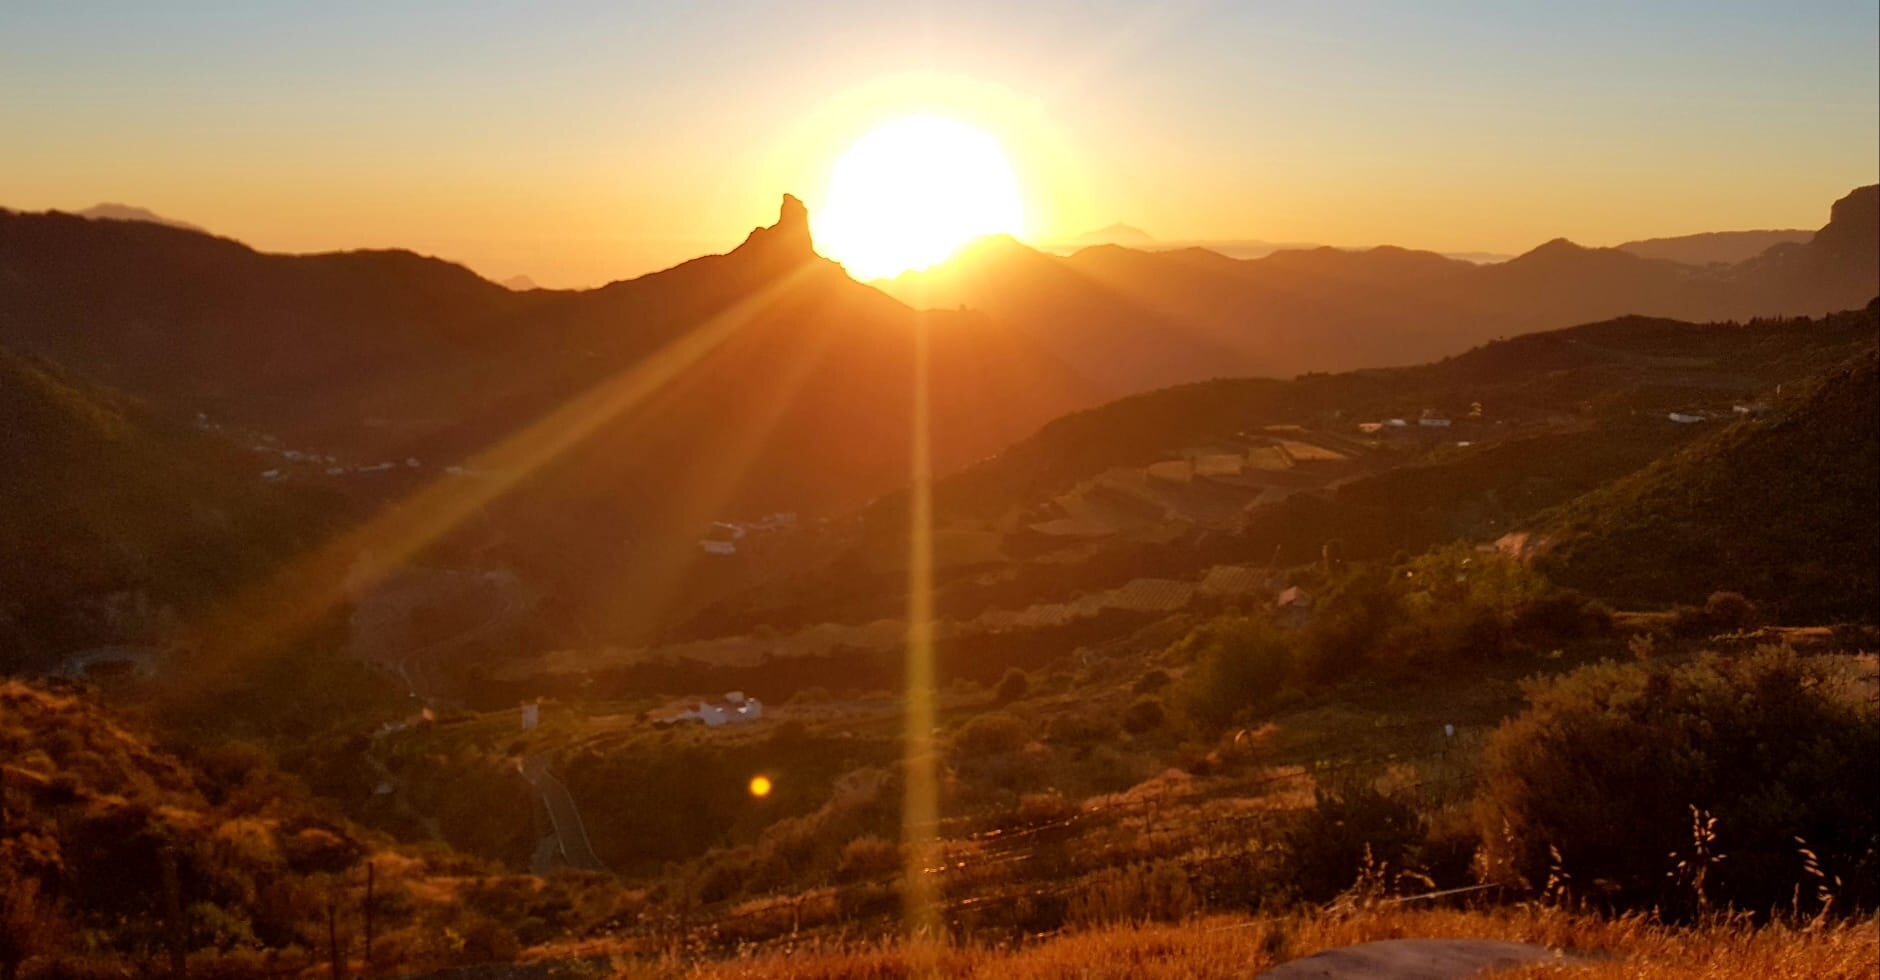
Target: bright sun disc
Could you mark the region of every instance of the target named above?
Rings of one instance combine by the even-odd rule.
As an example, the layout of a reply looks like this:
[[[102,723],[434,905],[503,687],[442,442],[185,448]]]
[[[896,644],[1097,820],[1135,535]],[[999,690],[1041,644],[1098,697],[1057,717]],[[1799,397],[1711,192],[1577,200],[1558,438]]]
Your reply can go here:
[[[858,279],[880,278],[940,263],[971,239],[990,234],[1020,234],[1023,215],[1016,181],[1000,144],[986,132],[949,118],[923,115],[902,118],[881,125],[861,138],[836,160],[814,229],[818,250],[841,263]]]
[[[749,785],[749,791],[752,796],[758,798],[763,798],[768,796],[772,789],[772,782],[767,776],[759,775],[751,779]]]

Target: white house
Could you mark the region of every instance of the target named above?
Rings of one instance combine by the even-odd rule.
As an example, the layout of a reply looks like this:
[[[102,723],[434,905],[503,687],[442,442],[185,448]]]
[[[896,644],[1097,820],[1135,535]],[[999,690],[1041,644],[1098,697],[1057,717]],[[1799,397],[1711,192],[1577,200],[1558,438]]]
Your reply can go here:
[[[539,702],[523,702],[521,706],[521,728],[525,731],[533,730],[538,726],[540,718],[539,711],[540,707]]]
[[[762,718],[762,705],[758,699],[746,697],[740,690],[725,693],[721,700],[700,700],[695,707],[661,717],[656,721],[667,724],[696,719],[709,727],[718,727],[729,724],[746,724]]]
[[[699,540],[699,546],[704,553],[714,555],[731,555],[736,553],[736,545],[731,541],[720,540],[709,538]]]
[[[1683,424],[1689,424],[1700,423],[1706,421],[1705,417],[1701,415],[1694,415],[1676,412],[1668,413],[1668,419],[1673,422]]]

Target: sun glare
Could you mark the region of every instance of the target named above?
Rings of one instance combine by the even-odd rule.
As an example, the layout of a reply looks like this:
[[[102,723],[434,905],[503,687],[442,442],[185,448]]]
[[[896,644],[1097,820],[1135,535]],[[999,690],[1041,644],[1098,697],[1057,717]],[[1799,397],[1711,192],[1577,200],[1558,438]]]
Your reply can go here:
[[[1023,212],[1013,172],[999,143],[987,132],[947,117],[925,115],[900,118],[879,126],[854,143],[835,161],[821,208],[813,222],[818,251],[842,263],[856,279],[873,279],[927,267],[944,260],[968,241],[987,234],[1020,234]]]

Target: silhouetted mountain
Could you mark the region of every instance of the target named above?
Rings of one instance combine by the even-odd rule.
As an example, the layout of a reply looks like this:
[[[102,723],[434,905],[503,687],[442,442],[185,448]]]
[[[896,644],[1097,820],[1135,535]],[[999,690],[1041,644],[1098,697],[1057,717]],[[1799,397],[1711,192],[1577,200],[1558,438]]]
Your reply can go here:
[[[1698,268],[1615,249],[1592,249],[1557,239],[1507,262],[1483,265],[1396,248],[1350,251],[1327,248],[1277,252],[1264,258],[1238,261],[1186,252],[1149,252],[1102,245],[1060,258],[1009,243],[966,251],[941,266],[883,283],[883,288],[912,304],[980,309],[1023,330],[1117,394],[1214,376],[1277,375],[1420,362],[1504,336],[1633,314],[1700,320],[1819,314],[1860,305],[1880,291],[1880,266],[1873,244],[1880,236],[1873,186],[1855,191],[1834,206],[1830,223],[1805,243],[1780,244],[1736,266]],[[1155,351],[1154,357],[1118,358],[1122,351]]]
[[[1629,241],[1615,248],[1644,258],[1668,260],[1688,265],[1702,266],[1716,263],[1735,264],[1759,255],[1771,247],[1782,244],[1807,242],[1815,233],[1804,229],[1783,229],[1703,233],[1690,235]]]
[[[1870,619],[1880,599],[1880,539],[1874,520],[1874,501],[1880,498],[1880,355],[1871,347],[1846,364],[1789,393],[1768,412],[1738,421],[1640,472],[1575,501],[1541,521],[1534,533],[1543,566],[1556,578],[1592,593],[1631,601],[1700,602],[1713,590],[1739,591],[1758,602],[1772,603],[1786,620],[1802,622]]]
[[[208,417],[337,459],[338,476],[311,475],[382,497],[440,479],[521,481],[474,523],[476,540],[504,542],[491,557],[576,588],[617,597],[630,593],[623,575],[681,579],[711,521],[787,510],[817,516],[853,507],[908,480],[915,363],[928,367],[933,461],[940,473],[982,457],[1090,398],[1085,382],[1025,338],[975,313],[916,313],[815,255],[802,203],[786,196],[778,224],[756,230],[735,250],[594,290],[513,292],[451,264],[400,251],[268,256],[234,242],[151,224],[0,212],[0,342],[141,397],[170,418]],[[517,441],[559,447],[527,472],[478,472],[518,466]],[[354,469],[395,461],[400,476],[355,480]],[[438,476],[455,463],[468,467],[463,478]]]
[[[77,212],[77,215],[84,218],[150,222],[188,230],[206,233],[205,229],[193,224],[161,216],[145,208],[115,203],[102,203]]]
[[[501,281],[503,287],[516,291],[527,291],[541,288],[532,278],[526,275],[517,275]]]

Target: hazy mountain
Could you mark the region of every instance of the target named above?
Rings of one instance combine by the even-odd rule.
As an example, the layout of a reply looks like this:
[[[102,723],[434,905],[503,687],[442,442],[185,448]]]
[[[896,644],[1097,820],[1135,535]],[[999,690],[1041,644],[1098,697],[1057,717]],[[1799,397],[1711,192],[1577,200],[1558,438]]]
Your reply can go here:
[[[1626,242],[1615,248],[1646,258],[1662,259],[1689,265],[1702,266],[1715,263],[1734,264],[1747,260],[1778,244],[1807,242],[1815,232],[1803,229],[1783,229],[1703,233]]]
[[[1151,235],[1139,228],[1118,222],[1104,228],[1091,231],[1075,236],[1066,243],[1075,246],[1086,246],[1110,244],[1140,247],[1153,245],[1156,241]]]
[[[161,216],[145,208],[115,203],[102,203],[77,212],[78,216],[86,218],[131,221],[141,221],[166,225],[187,230],[207,233],[204,228],[189,223]]]
[[[1880,265],[1872,245],[1880,236],[1872,186],[1836,202],[1829,223],[1806,242],[1779,244],[1735,266],[1699,268],[1618,249],[1592,249],[1557,239],[1506,262],[1484,265],[1390,246],[1355,252],[1329,248],[1281,251],[1259,259],[1235,260],[1198,248],[1164,253],[1101,245],[1066,256],[1046,255],[1005,240],[970,248],[943,265],[882,283],[884,289],[914,305],[979,309],[1010,323],[1118,394],[1215,376],[1274,375],[1412,363],[1443,356],[1492,338],[1633,314],[1701,320],[1821,313],[1862,305],[1880,291]]]
[[[517,275],[500,281],[502,286],[515,291],[527,291],[541,288],[532,278],[526,275]]]

